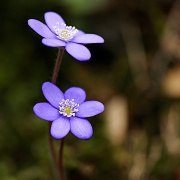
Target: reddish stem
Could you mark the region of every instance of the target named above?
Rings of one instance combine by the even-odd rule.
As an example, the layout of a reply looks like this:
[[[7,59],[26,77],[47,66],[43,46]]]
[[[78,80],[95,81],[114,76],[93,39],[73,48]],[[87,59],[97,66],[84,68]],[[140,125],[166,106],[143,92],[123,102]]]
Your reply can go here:
[[[60,47],[59,50],[58,55],[55,66],[52,79],[52,83],[55,84],[57,79],[58,74],[61,62],[64,51],[64,47]]]
[[[65,138],[62,138],[61,141],[59,155],[59,168],[60,178],[61,180],[65,180],[63,166],[63,151]]]
[[[55,166],[55,167],[59,167],[59,171],[61,180],[64,180],[64,174],[63,170],[62,161],[63,157],[62,156],[63,152],[64,140],[63,141],[64,137],[61,141],[60,154],[59,162],[58,164],[57,157],[54,146],[53,141],[53,139],[50,133],[51,126],[52,122],[50,120],[48,123],[48,137],[50,150]],[[64,47],[60,47],[59,50],[56,62],[54,69],[52,80],[52,83],[55,84],[57,80],[58,74],[60,67],[61,62],[64,51]]]

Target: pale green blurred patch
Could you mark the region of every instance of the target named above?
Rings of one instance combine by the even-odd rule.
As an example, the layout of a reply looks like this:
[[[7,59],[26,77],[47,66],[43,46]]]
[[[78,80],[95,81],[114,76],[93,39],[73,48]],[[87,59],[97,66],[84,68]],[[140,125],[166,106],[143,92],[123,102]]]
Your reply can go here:
[[[70,10],[70,13],[77,15],[86,15],[95,13],[102,10],[107,7],[108,7],[111,1],[112,0],[75,0],[77,1],[71,0],[61,0],[61,2],[66,8]]]

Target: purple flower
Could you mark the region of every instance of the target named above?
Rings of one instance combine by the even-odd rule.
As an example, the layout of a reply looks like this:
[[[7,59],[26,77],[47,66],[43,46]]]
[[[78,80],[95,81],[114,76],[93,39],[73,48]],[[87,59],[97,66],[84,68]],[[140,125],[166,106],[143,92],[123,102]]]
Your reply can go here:
[[[66,90],[64,94],[63,93],[57,86],[49,82],[45,82],[42,86],[42,90],[45,97],[47,99],[49,103],[46,102],[38,103],[32,108],[34,112],[38,117],[48,121],[53,121],[51,126],[51,130],[50,131],[52,136],[56,139],[60,139],[66,136],[69,132],[70,131],[77,137],[84,140],[90,139],[92,137],[93,131],[92,127],[90,123],[87,119],[84,119],[84,118],[93,116],[98,114],[104,111],[104,105],[101,103],[97,101],[85,101],[86,95],[85,91],[83,89],[76,87],[72,87]]]
[[[44,38],[42,39],[42,43],[45,45],[53,47],[65,47],[66,51],[72,56],[76,59],[81,61],[85,61],[90,59],[91,55],[90,51],[82,44],[95,43],[103,43],[104,39],[101,37],[95,34],[86,34],[80,30],[76,29],[76,28],[71,26],[67,26],[61,16],[56,13],[52,12],[48,12],[46,13],[45,14],[45,19],[47,26],[41,22],[37,20],[33,19],[29,19],[28,21],[28,25],[35,31]]]

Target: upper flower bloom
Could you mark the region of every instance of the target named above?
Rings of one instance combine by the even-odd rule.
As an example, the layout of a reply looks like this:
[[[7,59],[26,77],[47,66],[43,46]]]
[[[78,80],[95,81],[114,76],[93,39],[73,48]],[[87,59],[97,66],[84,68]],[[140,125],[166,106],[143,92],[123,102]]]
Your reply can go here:
[[[29,19],[28,21],[28,25],[35,31],[44,38],[42,39],[42,43],[48,46],[55,47],[60,47],[64,46],[67,52],[76,59],[81,61],[85,61],[90,59],[91,55],[90,51],[83,45],[81,44],[96,43],[103,43],[104,39],[101,37],[97,35],[93,34],[86,34],[80,30],[76,29],[76,28],[71,26],[67,26],[61,16],[56,13],[52,12],[49,12],[45,13],[45,19],[47,26],[41,22],[37,20],[33,19]]]
[[[51,129],[50,131],[52,136],[56,139],[60,139],[66,136],[69,132],[70,131],[77,137],[84,140],[90,139],[92,137],[93,131],[92,127],[90,123],[87,119],[84,119],[84,118],[93,116],[98,114],[104,111],[104,105],[101,103],[97,101],[88,101],[84,102],[86,97],[86,94],[84,90],[80,88],[76,87],[72,87],[66,90],[64,94],[63,93],[57,86],[49,82],[45,82],[42,86],[42,90],[45,97],[49,103],[44,102],[40,103],[37,103],[33,108],[34,113],[39,117],[45,120],[49,121],[53,121],[52,124]]]

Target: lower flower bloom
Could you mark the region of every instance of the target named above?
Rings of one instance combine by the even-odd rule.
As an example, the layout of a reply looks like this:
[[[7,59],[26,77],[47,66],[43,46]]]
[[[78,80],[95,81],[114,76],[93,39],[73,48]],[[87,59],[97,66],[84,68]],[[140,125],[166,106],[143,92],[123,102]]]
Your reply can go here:
[[[42,86],[42,90],[44,95],[48,102],[37,103],[33,108],[34,112],[38,117],[48,121],[52,121],[51,130],[51,135],[56,139],[61,139],[67,135],[70,131],[77,137],[84,140],[90,139],[92,137],[93,131],[92,127],[89,121],[84,118],[94,116],[104,111],[104,106],[101,102],[95,101],[85,101],[86,97],[86,93],[83,89],[76,87],[72,87],[66,90],[64,94],[57,86],[49,82],[45,82]]]

